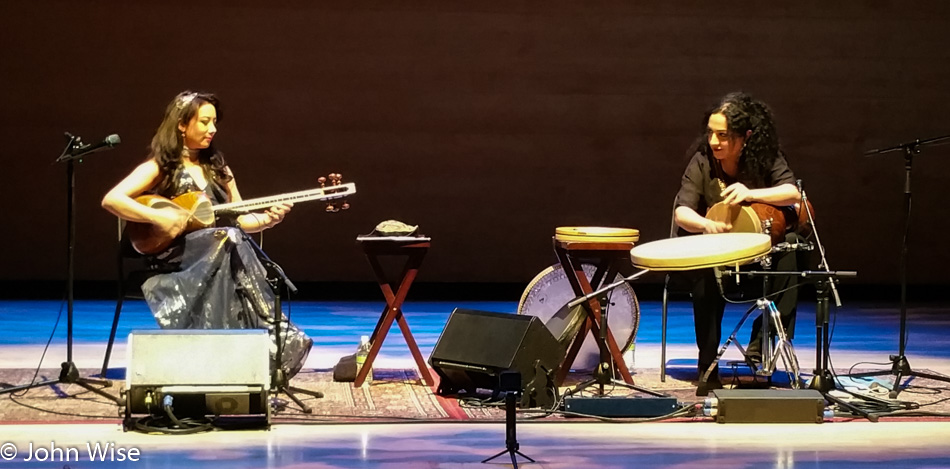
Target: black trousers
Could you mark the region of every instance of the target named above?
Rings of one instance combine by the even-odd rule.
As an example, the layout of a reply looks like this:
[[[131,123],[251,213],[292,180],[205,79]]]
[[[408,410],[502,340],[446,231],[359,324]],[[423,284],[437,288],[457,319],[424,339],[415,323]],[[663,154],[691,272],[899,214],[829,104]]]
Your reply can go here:
[[[699,349],[698,366],[700,376],[715,361],[721,341],[722,322],[725,306],[725,300],[721,294],[711,268],[687,272],[687,279],[691,284],[696,340]],[[782,324],[790,340],[794,335],[795,317],[797,312],[798,288],[791,288],[798,284],[799,278],[791,276],[770,276],[768,280],[768,293],[789,289],[772,299],[780,313]],[[773,255],[771,270],[778,271],[795,271],[807,265],[809,256],[807,252],[781,252]],[[741,295],[749,299],[762,297],[763,283],[758,279],[751,281],[743,279]],[[759,316],[753,323],[750,341],[750,349],[754,351],[758,349],[763,317]],[[736,291],[734,277],[725,277],[722,281],[727,294]],[[798,235],[791,232],[785,239],[789,242],[797,242],[803,239]],[[762,270],[759,265],[746,266],[745,270]],[[715,380],[718,376],[718,368],[710,376],[710,380]]]

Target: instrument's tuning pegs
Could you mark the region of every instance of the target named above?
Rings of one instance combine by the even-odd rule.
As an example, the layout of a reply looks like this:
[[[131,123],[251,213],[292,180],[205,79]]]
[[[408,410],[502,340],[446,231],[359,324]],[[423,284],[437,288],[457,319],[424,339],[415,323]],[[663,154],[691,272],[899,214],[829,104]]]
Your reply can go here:
[[[350,208],[350,204],[344,200],[344,201],[341,207],[342,210],[347,210]]]
[[[322,176],[318,178],[318,183],[319,183],[321,188],[325,187],[325,184],[327,180],[327,178]]]
[[[336,206],[332,203],[328,203],[326,207],[326,212],[330,213],[334,213],[339,211],[339,209],[335,207]]]

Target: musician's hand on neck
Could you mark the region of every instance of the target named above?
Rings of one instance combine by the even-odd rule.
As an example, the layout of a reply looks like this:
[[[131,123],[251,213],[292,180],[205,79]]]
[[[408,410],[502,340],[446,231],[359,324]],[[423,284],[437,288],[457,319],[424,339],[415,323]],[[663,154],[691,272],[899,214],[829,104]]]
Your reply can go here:
[[[282,221],[288,212],[289,213],[291,210],[292,206],[291,202],[286,204],[279,204],[272,207],[265,212],[270,221],[269,227],[274,226]]]

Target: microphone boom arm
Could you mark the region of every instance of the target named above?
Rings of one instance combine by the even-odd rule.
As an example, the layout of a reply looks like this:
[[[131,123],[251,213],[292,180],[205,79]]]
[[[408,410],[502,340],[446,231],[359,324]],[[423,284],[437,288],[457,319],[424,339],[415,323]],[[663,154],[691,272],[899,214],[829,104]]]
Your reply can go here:
[[[571,308],[575,307],[592,299],[599,295],[618,287],[623,284],[632,281],[649,272],[649,270],[642,270],[629,276],[610,284],[590,293],[580,297],[578,297],[568,303],[568,307]]]

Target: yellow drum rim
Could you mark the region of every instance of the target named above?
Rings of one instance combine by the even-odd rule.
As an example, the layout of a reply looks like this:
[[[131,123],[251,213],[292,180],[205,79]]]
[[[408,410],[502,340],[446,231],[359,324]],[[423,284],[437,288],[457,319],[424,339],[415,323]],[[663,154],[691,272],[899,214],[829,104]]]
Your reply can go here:
[[[635,267],[647,270],[660,271],[681,271],[732,265],[741,265],[768,254],[771,249],[771,239],[767,234],[753,233],[722,233],[673,238],[646,243],[631,249],[631,261]]]
[[[637,242],[639,239],[639,230],[629,228],[586,226],[565,226],[563,227],[557,227],[555,231],[555,239],[561,241],[588,242]]]

